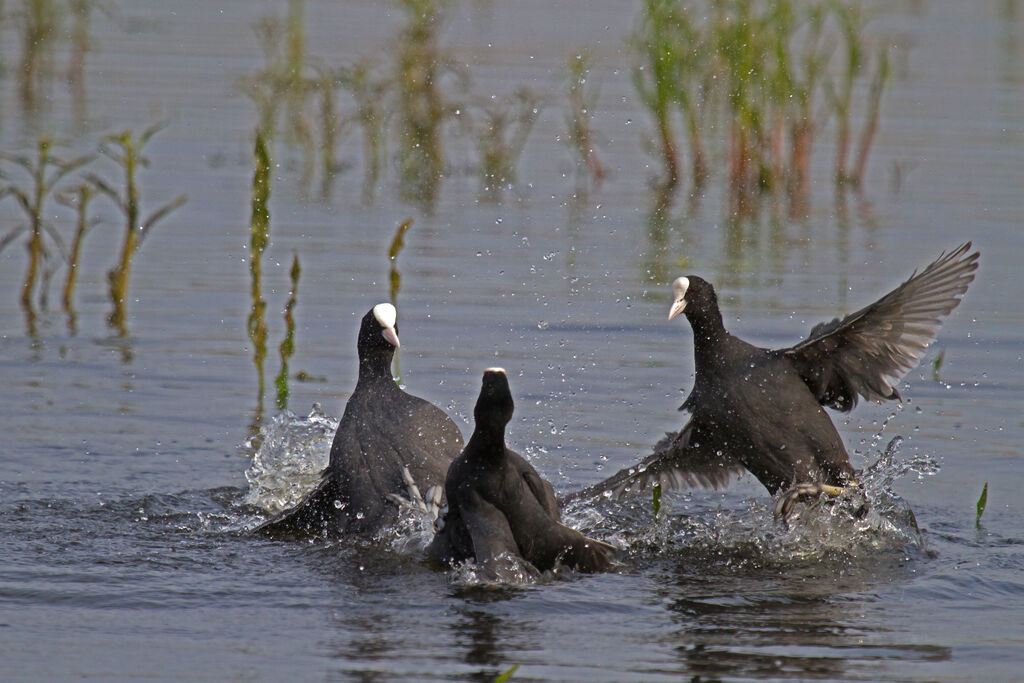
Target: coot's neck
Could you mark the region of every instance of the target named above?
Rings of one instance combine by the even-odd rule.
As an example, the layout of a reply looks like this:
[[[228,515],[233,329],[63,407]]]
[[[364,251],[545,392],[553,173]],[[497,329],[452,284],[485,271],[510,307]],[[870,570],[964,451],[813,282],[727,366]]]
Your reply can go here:
[[[393,383],[394,379],[391,370],[391,366],[394,354],[394,350],[377,350],[367,353],[363,353],[360,357],[358,382],[374,382],[386,380]]]
[[[698,369],[702,366],[707,366],[714,363],[722,348],[729,338],[729,334],[725,329],[722,316],[719,308],[715,305],[692,311],[684,311],[692,328],[694,338],[695,358]]]
[[[466,451],[476,455],[476,459],[484,461],[491,461],[496,457],[504,454],[505,448],[505,424],[482,424],[478,422],[466,446]]]

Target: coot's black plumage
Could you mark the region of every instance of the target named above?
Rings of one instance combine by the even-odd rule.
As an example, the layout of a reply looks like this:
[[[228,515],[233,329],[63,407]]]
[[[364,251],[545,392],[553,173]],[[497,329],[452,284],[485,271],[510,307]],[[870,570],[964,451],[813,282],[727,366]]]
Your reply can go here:
[[[426,552],[437,563],[451,565],[471,558],[490,576],[501,576],[508,562],[516,569],[523,559],[539,571],[549,570],[558,562],[581,571],[600,571],[610,567],[612,547],[561,524],[558,504],[551,484],[542,478],[526,460],[505,445],[505,429],[513,414],[514,404],[505,372],[498,367],[484,372],[481,391],[474,410],[475,428],[465,448],[448,469],[445,486],[449,505],[439,530]]]
[[[695,385],[681,408],[692,415],[680,432],[663,440],[646,460],[572,496],[579,498],[610,492],[618,496],[657,482],[669,488],[697,484],[719,488],[734,475],[748,469],[771,493],[794,486],[779,503],[775,511],[785,515],[795,499],[853,483],[855,474],[840,436],[822,406],[850,412],[860,397],[876,401],[900,398],[894,385],[917,363],[945,318],[957,305],[974,277],[979,255],[968,243],[944,255],[876,302],[848,316],[815,326],[807,339],[792,347],[773,350],[754,346],[726,332],[713,286],[695,275],[676,279],[669,320],[683,312],[694,330]]]
[[[406,496],[410,486],[405,476],[407,470],[418,488],[426,492],[430,486],[442,486],[449,466],[461,450],[463,442],[459,429],[444,411],[425,400],[407,393],[398,386],[390,370],[394,352],[399,346],[395,307],[385,302],[374,307],[362,319],[358,337],[359,374],[355,388],[346,406],[332,444],[329,464],[323,473],[320,484],[296,506],[264,524],[263,529],[272,532],[372,534],[397,519],[398,507],[393,496]]]

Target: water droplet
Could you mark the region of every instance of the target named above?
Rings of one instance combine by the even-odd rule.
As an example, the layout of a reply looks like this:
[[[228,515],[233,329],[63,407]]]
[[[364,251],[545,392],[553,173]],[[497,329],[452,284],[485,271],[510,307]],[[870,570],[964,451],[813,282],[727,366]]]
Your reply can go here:
[[[549,324],[546,320],[542,320],[538,322],[538,329],[539,329],[543,330],[548,328]]]

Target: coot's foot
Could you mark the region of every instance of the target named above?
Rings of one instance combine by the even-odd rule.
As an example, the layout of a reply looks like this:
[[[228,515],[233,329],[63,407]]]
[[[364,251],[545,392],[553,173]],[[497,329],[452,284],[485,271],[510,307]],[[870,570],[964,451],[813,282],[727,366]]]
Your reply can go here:
[[[426,497],[422,496],[408,468],[403,466],[402,475],[407,488],[408,499],[396,494],[388,494],[388,498],[401,507],[405,507],[430,516],[434,521],[438,519],[441,506],[443,491],[442,486],[434,485],[427,489]]]
[[[859,492],[860,488],[858,483],[854,482],[847,486],[836,486],[815,482],[813,483],[800,483],[793,486],[782,495],[774,507],[774,516],[776,520],[781,519],[785,521],[791,516],[797,503],[818,503],[823,495],[833,498],[838,498]],[[854,514],[854,518],[861,518],[866,512],[866,502]]]

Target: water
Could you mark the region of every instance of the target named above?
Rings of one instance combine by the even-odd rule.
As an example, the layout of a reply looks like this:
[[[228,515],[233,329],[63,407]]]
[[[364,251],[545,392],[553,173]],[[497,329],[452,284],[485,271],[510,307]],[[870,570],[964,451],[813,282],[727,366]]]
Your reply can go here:
[[[143,202],[150,210],[184,192],[189,203],[156,227],[136,257],[124,339],[106,327],[105,272],[113,263],[122,224],[108,204],[94,203],[103,221],[87,238],[76,299],[77,333],[69,333],[56,286],[31,335],[17,298],[26,260],[20,241],[0,254],[0,581],[0,641],[6,678],[32,681],[78,678],[488,680],[518,663],[514,680],[676,680],[682,676],[716,679],[1005,680],[1019,676],[1024,588],[1020,450],[1024,313],[1016,280],[1024,219],[1024,104],[1021,6],[1011,0],[979,6],[950,1],[897,4],[875,21],[902,44],[863,201],[836,207],[828,181],[818,180],[808,222],[732,225],[714,184],[692,217],[680,201],[665,227],[648,223],[654,160],[642,152],[649,125],[633,98],[624,42],[634,11],[618,3],[545,5],[473,3],[455,8],[443,34],[476,93],[505,93],[522,84],[559,94],[565,57],[579,45],[591,47],[600,94],[594,123],[609,176],[601,190],[577,196],[558,105],[544,109],[518,166],[520,185],[499,204],[477,203],[478,180],[461,169],[474,157],[466,136],[451,134],[452,173],[432,213],[399,200],[389,171],[373,205],[362,206],[359,138],[353,132],[338,149],[344,172],[327,203],[308,198],[300,186],[301,157],[280,138],[271,201],[271,242],[263,262],[268,331],[267,391],[261,402],[247,333],[251,137],[258,115],[236,84],[264,63],[250,23],[285,8],[271,2],[221,10],[206,3],[131,3],[111,19],[93,18],[94,51],[87,58],[88,126],[76,133],[67,87],[51,82],[41,114],[22,113],[14,77],[20,42],[10,21],[0,34],[6,73],[0,81],[0,150],[24,149],[34,137],[32,121],[87,150],[101,133],[169,121],[146,149],[153,165],[143,172]],[[499,587],[481,587],[465,574],[436,572],[420,563],[416,529],[377,544],[272,542],[248,532],[260,514],[246,503],[254,426],[271,419],[292,253],[302,259],[291,375],[304,370],[312,381],[290,381],[289,409],[304,417],[315,403],[336,419],[355,380],[354,341],[359,317],[389,294],[388,243],[397,224],[415,218],[399,258],[400,374],[408,389],[446,408],[466,433],[483,367],[507,367],[518,406],[509,439],[562,492],[594,482],[638,458],[663,432],[681,426],[676,408],[692,383],[691,338],[685,325],[665,322],[670,278],[691,271],[716,282],[731,330],[767,346],[793,344],[815,323],[869,302],[945,250],[971,238],[983,253],[978,279],[904,387],[905,407],[864,405],[836,421],[858,468],[870,465],[893,434],[906,439],[887,475],[915,465],[878,489],[912,509],[921,530],[917,540],[895,511],[892,526],[856,533],[772,526],[768,498],[749,477],[724,492],[695,491],[670,498],[656,521],[646,503],[569,511],[569,521],[621,544],[624,565],[615,573]],[[402,13],[369,2],[307,7],[307,52],[337,63],[393,49]],[[0,203],[0,237],[23,219],[11,198]],[[977,527],[974,504],[987,480],[989,506]],[[816,173],[823,179],[831,153],[822,139]],[[930,371],[939,349],[945,352],[938,382]]]

